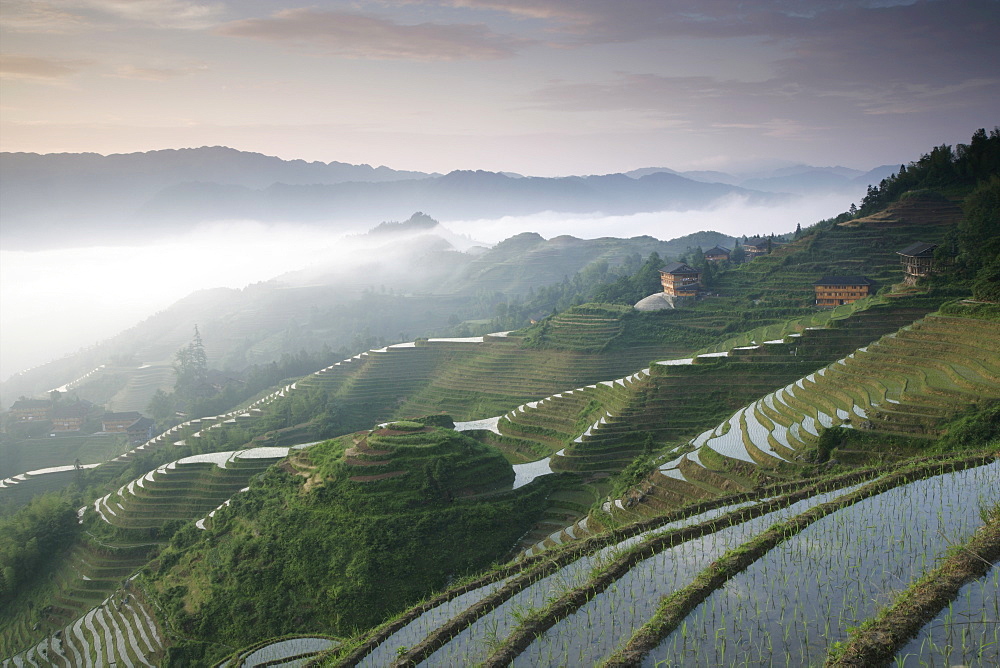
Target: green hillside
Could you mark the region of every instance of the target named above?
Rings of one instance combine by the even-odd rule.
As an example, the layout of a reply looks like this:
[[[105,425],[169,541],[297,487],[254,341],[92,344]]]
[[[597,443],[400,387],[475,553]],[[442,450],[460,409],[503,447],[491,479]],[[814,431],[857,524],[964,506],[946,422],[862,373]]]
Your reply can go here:
[[[661,661],[707,665],[750,663],[867,665],[911,653],[924,662],[991,666],[996,656],[996,620],[981,615],[996,599],[1000,493],[1000,306],[989,298],[989,273],[996,241],[1000,179],[966,170],[969,147],[956,151],[951,177],[916,163],[869,194],[861,209],[818,224],[763,258],[713,271],[706,298],[673,310],[637,312],[628,304],[575,304],[512,332],[376,346],[203,416],[186,420],[144,445],[69,476],[61,493],[36,498],[0,521],[0,655],[20,664],[101,664],[238,665],[261,649],[274,666],[325,650],[321,665],[655,665]],[[878,283],[878,294],[832,310],[813,307],[812,281],[830,274],[864,274]],[[906,287],[896,251],[916,241],[939,244],[935,275]],[[45,475],[7,477],[0,496],[43,483]],[[934,620],[967,582],[982,594],[958,596],[953,614]],[[905,623],[920,637],[917,648],[889,632]]]
[[[199,326],[212,367],[234,373],[304,351],[313,354],[325,349],[357,351],[419,336],[457,336],[460,323],[492,318],[497,304],[548,294],[534,307],[550,314],[566,291],[571,297],[596,287],[600,281],[633,271],[651,252],[671,258],[698,244],[730,243],[729,237],[715,232],[701,232],[665,242],[652,237],[584,239],[564,236],[546,240],[534,233],[518,235],[479,253],[457,252],[439,231],[406,224],[429,218],[417,213],[410,221],[359,237],[356,261],[348,271],[340,262],[313,267],[240,289],[199,290],[105,343],[16,375],[0,385],[1,406],[9,406],[17,397],[38,395],[105,364],[105,372],[76,389],[104,404],[112,394],[117,410],[144,410],[156,388],[172,386],[169,363],[177,349],[188,343],[194,325]]]
[[[413,423],[395,423],[386,428],[350,435],[299,451],[279,468],[272,468],[227,507],[217,511],[211,527],[201,534],[192,527],[182,530],[154,563],[148,589],[167,612],[168,623],[183,635],[222,647],[293,632],[321,631],[342,634],[371,625],[422,596],[424,592],[482,568],[501,556],[540,512],[548,485],[512,492],[513,473],[498,451],[452,431]]]

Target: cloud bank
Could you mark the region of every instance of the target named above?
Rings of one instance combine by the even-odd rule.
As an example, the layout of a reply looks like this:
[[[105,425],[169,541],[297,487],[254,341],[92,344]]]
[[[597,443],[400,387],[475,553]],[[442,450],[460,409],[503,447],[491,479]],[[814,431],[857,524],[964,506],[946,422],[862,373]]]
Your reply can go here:
[[[356,58],[429,61],[438,60],[474,60],[512,57],[516,48],[526,44],[525,40],[496,33],[483,24],[463,24],[423,23],[409,25],[374,16],[348,12],[302,8],[278,11],[268,18],[252,18],[228,23],[216,29],[219,34],[315,48],[326,54]]]

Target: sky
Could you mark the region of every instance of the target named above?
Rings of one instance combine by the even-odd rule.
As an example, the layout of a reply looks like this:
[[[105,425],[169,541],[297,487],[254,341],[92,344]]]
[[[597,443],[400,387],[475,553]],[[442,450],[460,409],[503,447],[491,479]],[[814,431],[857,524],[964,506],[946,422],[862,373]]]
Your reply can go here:
[[[744,2],[725,0],[361,0],[346,2],[145,0],[4,0],[0,18],[0,149],[5,151],[118,153],[216,144],[293,159],[362,163],[425,171],[484,169],[544,176],[616,172],[655,165],[681,169],[726,169],[778,160],[867,168],[911,161],[935,144],[967,141],[974,129],[1000,123],[1000,2],[996,0],[767,0]]]

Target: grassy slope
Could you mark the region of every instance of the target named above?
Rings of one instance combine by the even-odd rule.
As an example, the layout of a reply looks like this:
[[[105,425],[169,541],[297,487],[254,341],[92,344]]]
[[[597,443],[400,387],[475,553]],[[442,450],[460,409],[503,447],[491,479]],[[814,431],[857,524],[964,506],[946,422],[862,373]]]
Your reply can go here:
[[[58,466],[72,465],[77,458],[83,464],[99,463],[115,457],[129,448],[125,437],[120,434],[96,434],[87,436],[70,435],[5,441],[0,449],[0,479],[28,471]]]
[[[294,631],[346,632],[370,626],[436,588],[500,559],[541,510],[548,483],[513,492],[498,492],[512,481],[512,472],[498,451],[450,430],[429,428],[401,434],[383,430],[340,438],[301,452],[281,468],[274,468],[218,515],[212,528],[203,535],[188,531],[180,533],[161,557],[148,586],[168,612],[171,624],[182,635],[216,643],[239,644]],[[382,479],[368,479],[389,472],[401,473]]]

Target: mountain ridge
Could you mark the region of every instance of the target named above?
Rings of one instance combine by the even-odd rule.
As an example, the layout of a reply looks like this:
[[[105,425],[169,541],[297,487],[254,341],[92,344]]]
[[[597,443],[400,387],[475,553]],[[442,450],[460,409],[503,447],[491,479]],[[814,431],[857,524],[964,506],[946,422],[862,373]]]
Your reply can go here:
[[[415,210],[430,211],[440,219],[497,217],[545,212],[626,214],[650,211],[703,209],[725,196],[738,196],[759,204],[786,202],[797,187],[788,180],[761,184],[784,192],[769,192],[741,186],[741,178],[719,172],[680,172],[663,168],[646,168],[627,173],[580,176],[538,177],[480,170],[454,170],[446,175],[336,162],[290,160],[217,146],[105,155],[94,153],[37,154],[8,152],[0,154],[0,213],[4,221],[5,246],[10,249],[31,249],[80,245],[129,243],[188,229],[202,221],[247,218],[340,226],[366,224],[403,217]]]

